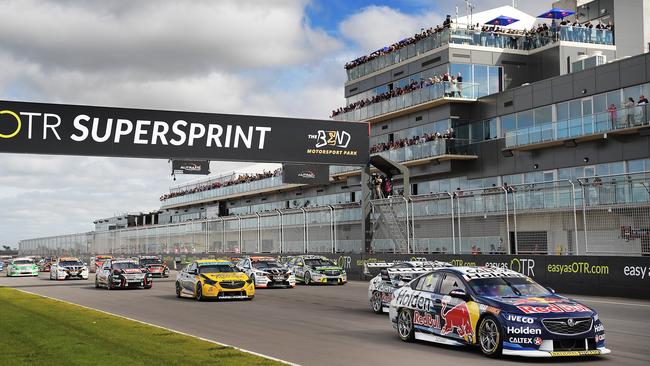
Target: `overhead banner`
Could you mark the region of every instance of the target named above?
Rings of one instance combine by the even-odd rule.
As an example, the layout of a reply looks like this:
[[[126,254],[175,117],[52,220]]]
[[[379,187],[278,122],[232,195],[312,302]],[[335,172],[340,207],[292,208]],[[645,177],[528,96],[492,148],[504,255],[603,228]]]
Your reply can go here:
[[[119,108],[5,101],[0,101],[0,152],[90,156],[128,157],[199,160],[308,163],[346,165],[365,165],[369,158],[368,128],[366,123],[255,116]]]
[[[283,164],[282,175],[282,181],[286,184],[312,184],[323,185],[329,183],[329,165],[305,164]]]
[[[172,160],[172,172],[177,174],[180,173],[185,174],[202,175],[206,175],[210,174],[209,166],[209,161],[199,161],[177,160]]]

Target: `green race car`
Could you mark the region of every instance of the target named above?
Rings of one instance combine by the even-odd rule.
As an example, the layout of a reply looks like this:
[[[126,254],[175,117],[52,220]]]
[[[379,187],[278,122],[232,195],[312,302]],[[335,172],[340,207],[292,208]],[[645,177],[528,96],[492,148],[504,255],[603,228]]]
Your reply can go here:
[[[37,277],[39,274],[39,269],[33,259],[29,258],[15,258],[9,262],[6,271],[6,277],[25,276],[32,276]]]

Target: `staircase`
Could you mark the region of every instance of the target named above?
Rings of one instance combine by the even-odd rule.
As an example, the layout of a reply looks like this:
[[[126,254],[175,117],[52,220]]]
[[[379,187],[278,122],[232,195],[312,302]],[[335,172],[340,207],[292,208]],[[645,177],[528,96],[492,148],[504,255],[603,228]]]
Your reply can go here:
[[[392,202],[381,203],[374,204],[375,212],[379,214],[374,223],[373,227],[374,231],[378,230],[382,224],[387,232],[389,238],[393,240],[395,244],[395,253],[409,253],[408,244],[407,233],[403,224],[401,224],[394,210]]]

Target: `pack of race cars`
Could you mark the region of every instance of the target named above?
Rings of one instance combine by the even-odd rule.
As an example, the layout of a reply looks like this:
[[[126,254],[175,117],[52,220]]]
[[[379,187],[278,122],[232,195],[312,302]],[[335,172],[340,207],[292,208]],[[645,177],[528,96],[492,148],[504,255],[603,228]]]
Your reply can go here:
[[[368,284],[368,298],[371,310],[376,313],[386,313],[399,338],[407,342],[417,340],[449,345],[478,347],[485,356],[494,357],[503,355],[533,357],[588,356],[604,355],[611,352],[605,346],[604,326],[594,310],[576,301],[559,295],[524,275],[508,269],[493,267],[457,267],[445,262],[409,261],[394,263],[366,263],[364,272],[380,271]],[[177,297],[190,297],[200,301],[208,299],[229,300],[253,300],[256,288],[295,288],[297,281],[306,284],[345,284],[348,280],[346,271],[327,257],[314,255],[299,255],[279,261],[275,257],[265,256],[194,260],[178,272],[174,286]],[[108,256],[98,256],[92,259],[96,269],[95,287],[108,289],[129,288],[153,288],[153,277],[169,277],[169,269],[160,257],[152,256],[122,259]],[[50,280],[88,279],[89,267],[76,257],[49,258]],[[16,258],[7,263],[6,276],[38,276],[39,268],[31,258]]]

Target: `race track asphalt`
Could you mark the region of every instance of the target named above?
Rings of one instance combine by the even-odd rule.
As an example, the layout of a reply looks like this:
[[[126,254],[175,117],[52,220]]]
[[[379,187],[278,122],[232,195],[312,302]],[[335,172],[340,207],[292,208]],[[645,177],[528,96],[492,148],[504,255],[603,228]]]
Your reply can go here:
[[[189,298],[177,299],[174,292],[175,273],[168,279],[155,280],[153,289],[109,291],[93,288],[94,277],[87,281],[50,281],[44,273],[38,278],[12,278],[0,277],[0,286],[6,286],[40,294],[136,319],[303,365],[346,366],[369,365],[460,365],[542,364],[559,363],[565,365],[650,365],[650,301],[582,296],[574,297],[597,310],[606,327],[607,345],[612,351],[612,355],[588,359],[536,359],[510,358],[495,360],[486,358],[476,349],[421,343],[405,343],[399,340],[386,315],[376,315],[370,311],[367,300],[367,283],[351,282],[344,286],[299,286],[294,289],[258,289],[254,301],[232,302],[199,302]]]

